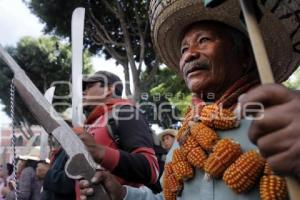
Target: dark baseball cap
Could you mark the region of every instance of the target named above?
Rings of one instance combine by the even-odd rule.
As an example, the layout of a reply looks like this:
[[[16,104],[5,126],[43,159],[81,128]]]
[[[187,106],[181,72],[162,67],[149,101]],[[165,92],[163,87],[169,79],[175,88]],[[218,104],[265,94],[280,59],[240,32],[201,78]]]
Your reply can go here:
[[[106,71],[98,71],[92,75],[87,77],[83,77],[82,82],[83,80],[83,89],[85,89],[86,84],[91,83],[100,82],[102,86],[108,86],[115,85],[116,94],[117,94],[121,93],[120,96],[122,95],[123,85],[121,79],[116,75],[110,72]]]
[[[90,76],[86,77],[83,78],[83,83],[87,83],[100,82],[104,84],[111,85],[113,85],[115,83],[121,82],[121,79],[116,75],[112,73],[105,71],[97,71],[97,72]]]

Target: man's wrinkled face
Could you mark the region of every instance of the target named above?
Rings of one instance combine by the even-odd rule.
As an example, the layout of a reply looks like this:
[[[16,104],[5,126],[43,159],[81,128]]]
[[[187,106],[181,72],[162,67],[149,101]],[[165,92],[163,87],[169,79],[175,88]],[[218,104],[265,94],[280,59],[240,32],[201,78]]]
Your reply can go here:
[[[225,32],[220,25],[213,23],[201,23],[191,26],[186,32],[182,41],[181,48],[180,71],[189,89],[197,94],[202,93],[210,93],[208,92],[219,94],[222,92],[236,80],[242,76],[242,70],[238,60],[237,55],[233,53],[233,44],[229,36],[223,32]]]

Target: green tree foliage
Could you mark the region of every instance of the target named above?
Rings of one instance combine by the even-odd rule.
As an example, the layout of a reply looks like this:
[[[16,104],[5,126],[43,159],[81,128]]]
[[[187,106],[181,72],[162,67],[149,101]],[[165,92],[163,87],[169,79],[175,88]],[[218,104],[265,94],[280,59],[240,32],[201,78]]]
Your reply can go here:
[[[81,0],[67,0],[69,1],[53,0],[49,1],[43,0],[24,0],[33,13],[38,16],[45,25],[44,32],[51,33],[64,37],[70,38],[71,24],[71,19],[72,13],[75,8],[80,6],[86,8],[85,32],[84,45],[93,53],[97,53],[104,54],[107,59],[112,58],[116,60],[116,63],[122,65],[124,69],[125,81],[129,84],[130,73],[131,72],[133,81],[134,93],[134,98],[139,101],[141,89],[145,83],[141,79],[142,66],[146,65],[146,73],[150,74],[148,82],[150,82],[158,67],[151,42],[147,9],[148,9],[148,1],[144,0]],[[129,85],[126,83],[125,92],[127,96],[132,95]]]
[[[190,91],[187,88],[184,81],[177,73],[173,71],[168,68],[163,68],[158,71],[154,78],[154,81],[150,83],[147,87],[151,88],[150,93],[148,93],[146,88],[143,88],[142,97],[142,108],[145,112],[150,123],[156,123],[165,128],[170,128],[170,126],[179,120],[185,113],[189,105],[190,105],[191,97]],[[146,80],[148,75],[145,73],[141,80]],[[154,107],[158,108],[156,111]]]
[[[62,43],[55,37],[44,37],[36,39],[29,37],[24,37],[18,42],[16,47],[8,47],[6,48],[10,54],[23,69],[39,90],[43,93],[49,88],[54,81],[69,81],[71,76],[71,50],[70,45]],[[6,106],[4,110],[9,116],[10,101],[9,88],[12,73],[7,65],[0,61],[0,95],[1,103]],[[16,108],[15,106],[16,114],[16,122],[18,127],[25,127],[30,135],[30,126],[38,124],[32,116],[21,99],[16,94]],[[55,96],[61,96],[69,94],[69,88],[67,84],[57,85],[56,86]],[[89,73],[91,70],[90,55],[86,52],[84,55],[84,73]],[[55,107],[60,111],[64,107]],[[67,98],[63,101],[69,100]]]

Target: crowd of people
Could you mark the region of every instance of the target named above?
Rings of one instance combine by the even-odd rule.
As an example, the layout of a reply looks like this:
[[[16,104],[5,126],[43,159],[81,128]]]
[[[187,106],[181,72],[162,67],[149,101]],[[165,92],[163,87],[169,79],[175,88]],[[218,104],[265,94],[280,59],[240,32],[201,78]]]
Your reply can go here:
[[[290,90],[279,84],[286,79],[300,65],[300,57],[299,52],[292,48],[298,33],[281,20],[286,18],[282,9],[278,9],[279,2],[271,9],[264,8],[270,5],[262,3],[258,6],[265,12],[260,18],[260,28],[265,38],[272,68],[275,76],[276,84],[260,85],[260,81],[255,60],[245,26],[241,22],[241,10],[238,0],[226,1],[215,7],[207,7],[210,1],[176,0],[167,2],[152,0],[150,4],[150,17],[151,31],[153,42],[159,56],[164,63],[178,72],[185,81],[186,85],[193,94],[191,105],[176,136],[175,141],[167,156],[163,175],[161,179],[163,192],[155,194],[148,188],[144,186],[138,187],[124,186],[117,182],[113,175],[107,171],[99,171],[92,180],[80,180],[82,200],[93,194],[91,186],[100,183],[105,186],[112,199],[158,200],[162,199],[169,200],[183,199],[188,200],[208,199],[215,200],[223,200],[242,199],[246,200],[273,199],[289,199],[285,181],[280,175],[288,176],[300,181],[300,159],[299,109],[300,97],[299,93]],[[257,110],[254,104],[262,106],[263,110]],[[286,32],[282,31],[282,27],[286,27]]]
[[[2,200],[16,200],[16,191],[17,193],[18,199],[39,200],[41,199],[43,181],[48,170],[50,166],[49,164],[49,160],[40,160],[39,157],[33,156],[29,153],[28,155],[23,156],[19,156],[17,160],[16,173],[13,173],[13,165],[9,163],[6,164],[6,170],[2,167],[0,172],[3,180],[0,190]]]
[[[168,129],[158,138],[162,140],[155,141],[158,137],[150,128],[149,124],[146,122],[142,113],[135,105],[132,101],[121,98],[123,86],[119,77],[112,73],[105,71],[99,71],[88,77],[83,79],[83,85],[84,107],[87,114],[84,127],[80,128],[73,128],[74,132],[79,136],[93,157],[95,161],[113,174],[120,184],[136,187],[143,185],[147,185],[153,192],[158,193],[162,191],[161,185],[158,180],[162,174],[166,154],[172,144],[172,140],[166,139],[170,134],[174,140],[176,131]],[[6,200],[10,200],[15,199],[16,195],[21,199],[28,200],[74,200],[80,198],[79,186],[76,181],[68,177],[65,171],[65,167],[66,163],[69,158],[63,148],[58,145],[51,153],[51,164],[47,165],[38,159],[38,153],[32,152],[25,156],[18,156],[17,179],[18,190],[15,193],[16,184],[11,181],[13,187],[10,186],[3,188],[2,193]],[[62,115],[63,119],[72,127],[70,107]]]

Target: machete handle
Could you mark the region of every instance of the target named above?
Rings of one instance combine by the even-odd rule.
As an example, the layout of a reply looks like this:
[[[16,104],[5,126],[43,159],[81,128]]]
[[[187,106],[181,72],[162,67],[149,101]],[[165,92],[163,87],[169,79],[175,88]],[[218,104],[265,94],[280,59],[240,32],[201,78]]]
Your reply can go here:
[[[83,154],[76,154],[76,155],[70,158],[69,159],[66,164],[65,167],[66,174],[71,178],[74,179],[82,179],[82,178],[90,181],[93,177],[96,171],[91,167]],[[94,191],[94,195],[88,197],[88,200],[111,200],[111,199],[104,187],[100,184],[93,186]]]

